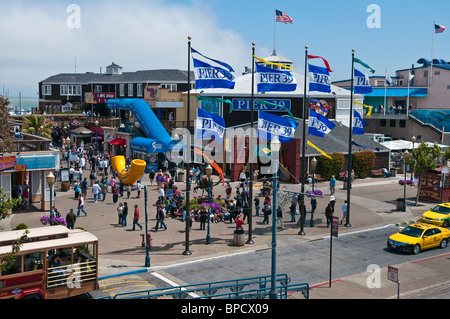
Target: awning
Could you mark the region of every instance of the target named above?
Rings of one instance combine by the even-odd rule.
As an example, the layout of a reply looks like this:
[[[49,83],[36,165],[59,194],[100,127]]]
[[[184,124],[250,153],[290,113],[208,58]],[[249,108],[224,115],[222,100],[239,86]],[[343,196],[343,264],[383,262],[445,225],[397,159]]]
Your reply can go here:
[[[126,145],[126,139],[118,138],[116,138],[112,140],[108,143],[110,144],[115,145]]]
[[[372,92],[368,94],[364,94],[365,97],[384,97],[386,93],[386,97],[407,97],[408,95],[408,88],[401,87],[393,88],[386,88],[386,92],[383,86],[383,88],[376,88],[374,87]],[[409,96],[412,97],[426,97],[427,95],[427,89],[425,88],[415,88],[411,87],[409,90]]]

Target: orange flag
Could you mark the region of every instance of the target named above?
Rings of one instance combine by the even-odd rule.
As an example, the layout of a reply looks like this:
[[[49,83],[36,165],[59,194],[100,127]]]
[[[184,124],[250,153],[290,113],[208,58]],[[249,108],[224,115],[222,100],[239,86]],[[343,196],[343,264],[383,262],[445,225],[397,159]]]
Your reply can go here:
[[[194,147],[194,152],[198,154],[203,156],[216,170],[220,175],[222,179],[224,186],[224,178],[222,169],[213,161],[208,158],[203,152],[198,149]]]

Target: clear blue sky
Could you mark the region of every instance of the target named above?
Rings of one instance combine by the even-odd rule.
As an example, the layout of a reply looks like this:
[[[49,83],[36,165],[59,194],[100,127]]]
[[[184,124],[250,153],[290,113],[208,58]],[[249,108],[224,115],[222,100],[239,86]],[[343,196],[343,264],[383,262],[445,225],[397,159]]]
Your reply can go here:
[[[5,86],[11,96],[36,96],[39,81],[57,73],[74,72],[76,63],[78,72],[98,72],[114,61],[128,71],[162,68],[187,69],[187,35],[192,36],[192,46],[204,54],[232,64],[238,76],[251,61],[251,43],[256,42],[256,56],[268,57],[273,51],[274,23],[274,10],[278,9],[286,13],[294,20],[293,24],[276,23],[276,50],[278,55],[293,60],[298,73],[304,73],[304,46],[309,45],[309,54],[324,56],[331,63],[333,81],[349,79],[351,70],[351,50],[356,49],[356,56],[376,70],[376,75],[384,76],[386,69],[392,76],[396,70],[408,68],[422,57],[431,58],[432,31],[433,21],[450,28],[450,0],[421,1],[417,0],[343,0],[339,1],[251,0],[132,0],[64,1],[56,0],[34,1],[29,0],[15,1],[0,0],[2,45],[0,53],[0,86]],[[435,36],[434,58],[450,59],[450,30]],[[372,13],[366,11],[371,3],[380,7],[380,28],[369,28],[366,21]],[[71,3],[79,5],[79,28],[69,28],[67,21],[75,12],[66,10]]]

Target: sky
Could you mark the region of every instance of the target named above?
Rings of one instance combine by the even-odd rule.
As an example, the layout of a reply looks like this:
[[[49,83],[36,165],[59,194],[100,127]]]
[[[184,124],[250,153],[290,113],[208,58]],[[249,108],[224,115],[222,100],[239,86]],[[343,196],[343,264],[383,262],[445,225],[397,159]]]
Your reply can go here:
[[[236,76],[240,75],[246,66],[251,66],[252,43],[255,43],[256,56],[264,58],[270,56],[274,48],[274,34],[276,52],[281,57],[292,60],[297,73],[304,74],[304,57],[306,44],[309,54],[323,56],[330,64],[332,81],[349,79],[351,74],[351,53],[355,49],[355,56],[376,70],[375,75],[384,76],[386,71],[393,76],[396,70],[410,68],[421,57],[431,59],[433,31],[433,22],[450,28],[450,1],[446,0],[324,0],[320,1],[272,0],[84,0],[46,0],[42,1],[20,0],[11,1],[0,0],[0,44],[0,94],[7,91],[10,96],[37,97],[38,82],[58,73],[77,73],[105,71],[106,66],[114,62],[122,66],[124,72],[167,68],[187,70],[187,42],[190,35],[192,47],[208,57],[227,62],[233,66]],[[450,29],[434,37],[434,58],[450,59]],[[274,23],[275,9],[285,12],[293,19],[293,24]],[[324,66],[320,60],[311,60],[313,64]]]

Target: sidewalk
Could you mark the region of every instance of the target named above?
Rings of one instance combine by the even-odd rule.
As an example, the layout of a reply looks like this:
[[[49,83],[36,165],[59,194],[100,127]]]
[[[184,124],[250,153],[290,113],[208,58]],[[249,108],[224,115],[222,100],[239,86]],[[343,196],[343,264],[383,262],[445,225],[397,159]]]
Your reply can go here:
[[[151,238],[150,263],[151,267],[164,266],[252,250],[269,249],[271,240],[271,225],[262,224],[262,215],[253,217],[253,243],[238,247],[233,245],[235,223],[223,222],[210,224],[211,245],[206,245],[206,231],[200,229],[199,222],[194,222],[189,233],[189,249],[192,254],[188,256],[184,255],[186,238],[185,225],[180,219],[166,218],[167,230],[154,231],[156,211],[154,205],[158,196],[156,185],[150,186],[147,175],[143,179],[143,185],[147,186],[148,196],[148,227]],[[144,269],[146,254],[145,248],[141,246],[143,230],[132,231],[133,208],[136,203],[140,209],[140,223],[145,227],[145,203],[143,190],[140,198],[136,198],[137,193],[133,190],[131,198],[120,197],[117,204],[112,204],[112,194],[108,192],[105,202],[94,203],[92,192],[88,190],[85,208],[89,216],[78,217],[75,226],[84,228],[99,237],[99,277],[135,270]],[[408,205],[406,213],[395,211],[395,200],[403,190],[398,184],[398,178],[369,178],[355,181],[352,188],[350,218],[351,227],[340,227],[339,231],[342,233],[389,224],[403,223],[414,219],[423,212],[427,205],[422,204],[418,207]],[[314,215],[315,227],[309,227],[311,206],[307,200],[306,207],[308,212],[304,226],[305,236],[299,236],[299,226],[290,222],[289,205],[283,210],[284,229],[277,232],[278,245],[287,245],[305,242],[329,235],[324,213],[329,197],[328,181],[314,185],[316,189],[321,189],[325,195],[317,200],[317,208]],[[39,220],[44,213],[30,210],[23,212],[14,212],[13,216],[0,224],[5,230],[12,228],[21,223],[25,223],[29,228],[42,227]],[[60,192],[58,188],[54,199],[55,205],[64,217],[72,207],[76,213],[77,203],[72,188],[67,192]],[[342,189],[342,182],[338,182],[335,195],[337,202],[335,208],[335,216],[342,218],[341,207],[347,195],[347,191]],[[126,228],[119,226],[116,208],[120,202],[127,202],[129,209]],[[280,189],[280,194],[285,190],[300,192],[300,186],[282,183]],[[216,197],[219,193],[225,198],[225,187],[220,184],[213,189]],[[312,289],[318,298],[330,298],[333,296],[322,296],[326,289]],[[355,281],[350,279],[343,279],[333,285],[337,287]],[[415,196],[416,189],[410,188],[408,192],[408,199]],[[248,221],[244,225],[246,242],[248,238]],[[259,181],[254,188],[254,195],[259,194]],[[234,195],[238,183],[231,183]],[[185,183],[177,183],[180,190],[184,190]],[[381,192],[383,198],[371,198]],[[193,193],[190,198],[201,195],[200,189],[197,194]],[[309,189],[308,184],[304,190]]]

